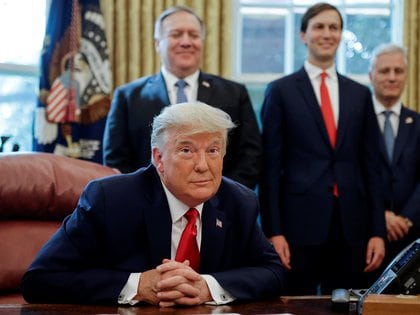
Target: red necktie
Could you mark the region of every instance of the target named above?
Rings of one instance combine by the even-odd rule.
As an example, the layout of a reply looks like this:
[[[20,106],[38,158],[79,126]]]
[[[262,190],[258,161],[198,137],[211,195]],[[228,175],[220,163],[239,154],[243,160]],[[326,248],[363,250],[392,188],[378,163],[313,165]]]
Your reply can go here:
[[[197,271],[199,270],[200,260],[200,255],[196,238],[197,234],[197,229],[196,222],[198,215],[198,211],[194,208],[190,208],[184,216],[188,221],[188,222],[181,236],[176,254],[175,260],[181,262],[189,259],[190,267]]]
[[[327,86],[325,82],[325,79],[327,75],[324,71],[321,74],[320,97],[321,95],[321,109],[324,120],[332,147],[334,148],[336,143],[336,129],[333,111],[332,112],[332,107],[330,98]]]
[[[327,131],[332,147],[335,148],[336,142],[336,128],[332,106],[331,101],[328,90],[325,80],[327,73],[322,71],[321,76],[320,92],[321,102],[321,110],[327,130]],[[338,188],[336,182],[333,187],[333,193],[335,197],[338,197]]]

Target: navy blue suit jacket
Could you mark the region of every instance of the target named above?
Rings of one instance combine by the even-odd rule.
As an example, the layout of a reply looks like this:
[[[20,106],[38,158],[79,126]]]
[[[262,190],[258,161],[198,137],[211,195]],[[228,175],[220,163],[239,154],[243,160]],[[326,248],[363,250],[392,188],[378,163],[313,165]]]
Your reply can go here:
[[[385,236],[385,228],[382,199],[380,195],[379,172],[376,165],[379,150],[375,132],[377,133],[370,91],[364,86],[338,74],[339,98],[339,116],[336,149],[331,146],[318,102],[311,83],[303,67],[300,71],[270,83],[267,88],[262,111],[263,137],[263,172],[260,186],[261,212],[263,227],[267,236],[284,235],[291,244],[306,245],[320,244],[327,238],[333,211],[333,198],[332,189],[335,182],[338,186],[340,215],[345,237],[350,244],[359,246],[365,244],[370,236]]]
[[[116,89],[108,116],[105,129],[103,154],[104,164],[118,169],[124,173],[131,172],[148,165],[151,159],[150,141],[151,125],[153,118],[160,113],[162,109],[170,104],[165,82],[163,77],[161,73],[139,79]],[[260,173],[262,150],[261,138],[255,115],[245,86],[220,77],[200,72],[197,100],[221,109],[228,113],[238,126],[229,133],[227,152],[224,160],[223,175],[239,182],[253,189],[257,183]]]
[[[91,182],[84,191],[74,213],[65,219],[60,229],[43,248],[25,275],[22,282],[23,295],[28,302],[64,303],[117,303],[118,295],[128,279],[130,273],[150,270],[162,263],[162,259],[171,257],[171,235],[172,223],[169,208],[162,184],[154,167],[150,166],[133,173],[113,176]],[[282,266],[272,246],[265,237],[257,220],[259,208],[257,197],[253,191],[224,177],[217,194],[204,204],[202,215],[202,234],[200,274],[211,274],[228,291],[239,300],[277,296],[281,293],[282,277]]]
[[[381,151],[381,171],[384,194],[386,201],[386,209],[394,211],[394,212],[410,219],[419,230],[420,228],[420,118],[418,113],[402,106],[399,122],[398,133],[395,142],[392,164],[388,160],[382,135],[379,140]]]

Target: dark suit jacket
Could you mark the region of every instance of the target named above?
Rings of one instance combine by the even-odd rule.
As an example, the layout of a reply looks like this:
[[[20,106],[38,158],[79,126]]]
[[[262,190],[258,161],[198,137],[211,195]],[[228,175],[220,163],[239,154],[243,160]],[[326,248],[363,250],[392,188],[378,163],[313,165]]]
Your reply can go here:
[[[420,118],[418,113],[402,106],[399,124],[398,133],[395,142],[393,160],[391,164],[388,160],[382,135],[379,140],[381,151],[381,172],[384,194],[386,201],[386,209],[394,211],[394,212],[410,219],[418,229],[420,226]]]
[[[385,236],[385,228],[383,211],[379,189],[379,173],[374,162],[378,155],[378,144],[374,136],[377,131],[370,92],[368,88],[338,74],[339,94],[339,116],[336,149],[331,146],[318,102],[309,78],[303,67],[300,71],[270,83],[267,88],[262,111],[263,137],[263,172],[260,188],[262,224],[267,236],[285,235],[289,242],[296,245],[309,245],[320,244],[327,238],[334,206],[332,191],[334,183],[338,184],[340,214],[345,237],[350,244],[359,246],[365,244],[370,236]],[[372,176],[368,176],[369,169]],[[374,189],[370,195],[370,188]]]
[[[93,181],[86,188],[74,213],[65,219],[62,226],[49,242],[45,245],[23,278],[22,286],[25,299],[30,302],[81,303],[116,303],[120,292],[128,279],[130,273],[146,271],[154,268],[171,255],[171,235],[172,223],[166,196],[155,168],[151,166],[129,174],[118,175]],[[204,204],[202,215],[202,234],[200,274],[211,274],[228,291],[239,300],[278,296],[281,292],[282,276],[282,267],[272,246],[266,239],[256,219],[259,209],[258,201],[254,191],[224,177],[216,195]]]
[[[158,115],[164,107],[170,104],[163,75],[159,74],[139,79],[116,89],[110,111],[107,120],[104,135],[104,145],[103,152],[104,164],[118,169],[124,173],[131,172],[150,163],[151,157],[150,141],[151,125],[154,116]],[[200,73],[197,99],[212,106],[217,107],[227,112],[238,126],[229,135],[227,153],[224,159],[223,174],[251,188],[255,188],[260,172],[262,149],[260,134],[255,115],[247,91],[243,85],[210,74]]]

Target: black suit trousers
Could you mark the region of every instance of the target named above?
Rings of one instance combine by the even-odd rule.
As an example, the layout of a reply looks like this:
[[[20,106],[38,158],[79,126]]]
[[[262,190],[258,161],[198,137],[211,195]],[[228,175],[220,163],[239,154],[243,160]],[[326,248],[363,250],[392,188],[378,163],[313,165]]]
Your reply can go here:
[[[331,222],[328,237],[322,244],[312,245],[300,245],[290,244],[292,269],[286,275],[286,295],[311,295],[324,294],[329,295],[335,288],[356,289],[366,288],[367,281],[363,272],[365,265],[365,251],[364,247],[358,247],[350,246],[344,238],[339,209],[338,200],[334,199],[334,213]]]

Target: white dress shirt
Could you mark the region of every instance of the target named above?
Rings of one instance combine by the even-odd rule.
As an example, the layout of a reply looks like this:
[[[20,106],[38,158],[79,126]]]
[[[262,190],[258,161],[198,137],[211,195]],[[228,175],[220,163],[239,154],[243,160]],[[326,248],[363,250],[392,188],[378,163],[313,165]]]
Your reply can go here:
[[[184,215],[189,209],[189,207],[180,201],[167,189],[163,183],[162,183],[168,201],[172,222],[171,247],[171,259],[175,259],[176,251],[183,231],[188,222]],[[225,304],[234,301],[235,299],[230,293],[223,289],[214,277],[210,275],[201,275],[207,283],[210,293],[213,299],[214,300],[207,304],[217,304],[215,305]],[[118,299],[118,303],[123,304],[128,304],[133,305],[140,302],[132,299],[136,296],[139,280],[140,282],[141,273],[131,273],[127,282],[120,294]],[[197,239],[198,247],[201,248],[201,242],[202,228],[201,219],[203,204],[200,204],[195,207],[199,213],[196,223],[197,227]]]
[[[402,105],[401,101],[399,101],[390,107],[388,108],[384,107],[376,98],[377,97],[373,96],[373,100],[374,108],[377,118],[379,127],[380,127],[382,133],[384,129],[385,116],[383,112],[388,110],[392,112],[392,113],[389,118],[390,120],[391,126],[393,130],[394,136],[396,138],[398,133],[398,129],[400,116]]]
[[[181,78],[178,78],[167,70],[166,68],[162,66],[161,71],[164,78],[170,102],[170,104],[175,104],[176,102],[177,89],[178,89],[175,85]],[[181,79],[183,79],[187,84],[184,89],[184,92],[189,102],[193,102],[197,100],[198,88],[198,84],[199,70],[198,70],[191,75]]]
[[[334,63],[330,68],[326,69],[327,76],[325,82],[327,86],[330,98],[335,121],[335,125],[338,126],[339,110],[339,94],[338,79],[337,74]],[[319,104],[321,107],[320,90],[321,78],[321,74],[324,70],[315,66],[306,60],[304,64],[304,67],[308,75],[312,85]]]

